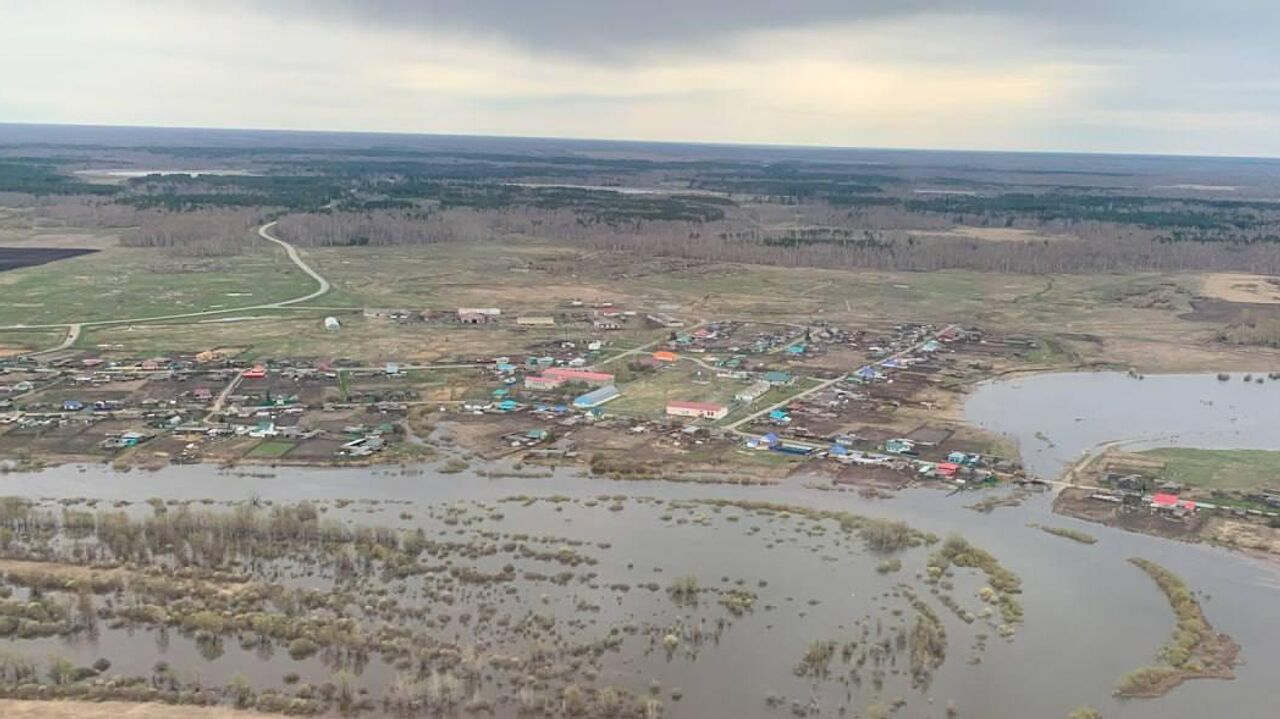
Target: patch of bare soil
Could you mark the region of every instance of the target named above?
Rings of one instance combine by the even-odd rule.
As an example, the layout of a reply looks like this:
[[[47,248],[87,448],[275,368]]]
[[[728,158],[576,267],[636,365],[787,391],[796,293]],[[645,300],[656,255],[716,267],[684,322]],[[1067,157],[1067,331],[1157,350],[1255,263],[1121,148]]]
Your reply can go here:
[[[1216,515],[1208,521],[1201,534],[1205,539],[1221,545],[1261,555],[1271,559],[1280,558],[1280,530],[1254,523]]]
[[[1280,304],[1280,278],[1259,275],[1235,273],[1214,273],[1201,277],[1200,292],[1203,296],[1238,303],[1265,304]]]
[[[1045,233],[1030,229],[1016,228],[958,226],[944,231],[915,231],[908,233],[916,236],[966,239],[990,242],[1013,243],[1021,243],[1051,241],[1067,241],[1079,239],[1073,235]]]
[[[222,707],[172,706],[161,704],[114,702],[42,701],[0,699],[0,715],[6,719],[270,719],[270,715]]]

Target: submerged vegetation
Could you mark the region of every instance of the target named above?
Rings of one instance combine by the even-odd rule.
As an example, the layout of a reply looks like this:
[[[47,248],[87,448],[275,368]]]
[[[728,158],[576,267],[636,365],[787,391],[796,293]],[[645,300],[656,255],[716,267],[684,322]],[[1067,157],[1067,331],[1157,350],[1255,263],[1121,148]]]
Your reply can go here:
[[[1204,615],[1201,605],[1180,577],[1166,569],[1146,559],[1131,557],[1130,562],[1141,569],[1154,580],[1167,599],[1177,621],[1175,632],[1170,641],[1160,649],[1158,654],[1161,664],[1138,669],[1122,677],[1115,690],[1115,695],[1129,697],[1152,697],[1161,696],[1187,679],[1196,678],[1211,678],[1232,679],[1239,647],[1230,637],[1214,632]]]
[[[936,581],[946,574],[949,567],[954,566],[978,569],[986,575],[988,583],[979,593],[983,601],[998,607],[1003,621],[1001,634],[1012,636],[1013,626],[1023,621],[1023,609],[1016,596],[1021,593],[1021,580],[1017,575],[1003,566],[993,555],[972,545],[962,537],[952,535],[929,557],[929,571],[931,578]]]
[[[655,718],[686,694],[683,688],[664,690],[647,668],[654,662],[694,663],[748,615],[794,610],[790,622],[804,617],[830,597],[795,597],[795,588],[758,578],[715,576],[681,567],[661,580],[666,566],[622,568],[611,542],[504,530],[501,525],[525,510],[570,523],[588,511],[657,521],[660,531],[733,532],[738,537],[811,555],[816,568],[839,560],[840,551],[863,554],[869,576],[902,571],[907,549],[934,544],[937,538],[898,522],[794,505],[730,500],[664,500],[603,493],[593,497],[515,496],[490,504],[468,501],[412,507],[351,500],[283,505],[253,500],[219,508],[161,499],[102,507],[97,502],[0,499],[0,634],[13,641],[13,659],[0,659],[0,697],[144,701],[189,705],[218,705],[290,714],[376,714],[410,716],[446,713]],[[865,616],[814,641],[791,669],[805,683],[926,690],[946,656],[947,633],[935,609],[910,587],[887,578]],[[114,654],[115,639],[126,634],[152,636],[159,645],[181,644],[191,649],[171,666],[138,667],[136,658]],[[40,637],[62,639],[72,648],[93,637],[100,656],[36,657],[23,648]],[[197,662],[235,656],[237,673],[204,675]],[[391,526],[367,525],[355,517],[385,510],[400,522]],[[376,661],[393,669],[389,685],[364,670]],[[816,706],[814,697],[777,700],[795,712]],[[652,596],[624,611],[611,609],[636,596]],[[907,703],[897,696],[886,707]]]
[[[1096,543],[1097,539],[1092,535],[1082,531],[1073,529],[1047,526],[1036,524],[1031,524],[1027,526],[1037,528],[1044,532],[1071,540],[1082,544],[1091,545]]]

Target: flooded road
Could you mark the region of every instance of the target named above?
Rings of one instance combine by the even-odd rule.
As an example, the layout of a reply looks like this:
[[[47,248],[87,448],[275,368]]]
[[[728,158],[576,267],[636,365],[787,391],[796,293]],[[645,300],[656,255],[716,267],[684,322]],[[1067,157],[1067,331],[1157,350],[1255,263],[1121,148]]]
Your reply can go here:
[[[1273,610],[1280,595],[1280,570],[1241,555],[1114,530],[1051,515],[1048,495],[985,515],[963,508],[977,498],[916,489],[883,501],[793,484],[768,487],[605,481],[562,471],[549,478],[486,478],[421,469],[275,469],[249,476],[206,466],[175,467],[152,473],[69,466],[0,478],[0,494],[45,498],[258,500],[277,502],[357,500],[342,510],[342,517],[369,524],[425,527],[431,535],[457,531],[432,519],[444,504],[492,505],[515,495],[562,498],[559,503],[534,502],[519,511],[503,506],[503,520],[478,525],[483,530],[553,534],[610,546],[594,568],[600,582],[667,583],[681,575],[696,575],[709,584],[740,579],[759,595],[755,610],[734,621],[715,646],[700,647],[696,658],[625,648],[607,661],[601,678],[642,692],[652,682],[683,689],[683,699],[665,705],[668,717],[781,717],[790,710],[765,705],[767,695],[817,699],[824,717],[845,703],[854,711],[901,696],[909,702],[895,717],[942,717],[952,701],[962,717],[1060,717],[1084,703],[1111,717],[1176,719],[1273,716],[1274,683],[1280,662],[1280,625]],[[920,587],[919,576],[930,548],[906,549],[900,574],[877,573],[877,558],[840,532],[814,533],[777,518],[741,513],[672,508],[700,498],[776,502],[895,519],[940,536],[959,534],[990,552],[1022,578],[1025,622],[1007,642],[981,620],[966,625]],[[812,641],[849,636],[859,621],[893,623],[895,600],[889,596],[899,584],[911,584],[933,605],[948,631],[948,657],[924,692],[891,674],[879,690],[869,682],[854,686],[796,676],[791,672]],[[1151,580],[1125,560],[1144,556],[1181,575],[1201,597],[1209,621],[1244,645],[1236,681],[1191,681],[1156,700],[1115,700],[1110,692],[1121,675],[1152,662],[1175,625],[1168,604]],[[205,675],[208,682],[225,682],[229,671],[277,678],[290,670],[318,682],[325,670],[313,662],[292,662],[282,650],[267,659],[229,643],[225,655],[206,663],[176,641],[163,653],[145,631],[114,647],[108,635],[90,649],[58,648],[85,660],[105,655],[116,665],[145,669],[161,659]],[[681,614],[664,592],[634,589],[602,603],[597,622],[670,621]],[[566,605],[581,598],[582,591],[519,587],[511,606]],[[1099,538],[1096,545],[1082,545],[1027,527],[1030,522],[1081,529]],[[956,570],[954,596],[968,606],[982,581],[972,570]],[[376,660],[366,669],[371,684],[387,683],[394,672]],[[601,494],[628,496],[618,510],[587,504]],[[376,510],[358,499],[409,502]],[[54,651],[61,640],[42,639],[40,652]],[[269,668],[241,665],[264,660]],[[1268,395],[1266,386],[1247,390]]]
[[[965,419],[972,424],[1016,440],[1028,472],[1044,478],[1055,478],[1089,451],[1105,443],[1122,442],[1125,449],[1148,449],[1158,447],[1192,447],[1208,449],[1280,449],[1280,381],[1246,382],[1239,373],[1222,382],[1213,374],[1147,375],[1143,380],[1117,372],[1051,373],[983,383],[965,402]]]

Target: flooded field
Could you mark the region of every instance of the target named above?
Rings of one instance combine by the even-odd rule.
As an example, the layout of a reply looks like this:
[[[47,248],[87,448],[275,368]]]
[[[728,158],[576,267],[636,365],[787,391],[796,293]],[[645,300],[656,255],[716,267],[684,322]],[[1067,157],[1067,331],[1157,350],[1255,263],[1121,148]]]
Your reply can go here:
[[[521,714],[701,717],[874,716],[883,709],[899,717],[1056,717],[1087,703],[1111,717],[1265,716],[1280,655],[1280,628],[1272,618],[1280,571],[1237,555],[1089,526],[1096,544],[1077,543],[1027,525],[1086,526],[1050,514],[1046,496],[984,515],[964,508],[971,500],[924,489],[882,501],[801,486],[749,487],[598,481],[562,472],[547,478],[492,479],[426,470],[280,470],[252,476],[192,465],[148,473],[71,466],[0,478],[0,493],[31,498],[5,504],[6,554],[75,564],[121,557],[116,581],[80,592],[10,559],[5,603],[40,604],[44,622],[0,639],[5,671],[38,671],[83,671],[98,662],[102,677],[139,677],[145,689],[234,702],[234,691],[293,710],[360,711],[371,716],[434,711],[512,716]],[[1169,604],[1151,579],[1126,560],[1137,555],[1180,574],[1201,601],[1208,620],[1244,645],[1236,680],[1193,680],[1159,699],[1119,700],[1110,695],[1122,675],[1151,663],[1175,626]],[[986,549],[995,567],[972,561],[973,547]],[[156,568],[186,566],[177,576]],[[177,600],[171,582],[186,582]]]
[[[1170,446],[1216,449],[1280,449],[1280,383],[1260,374],[1250,375],[1236,374],[1223,381],[1211,374],[1149,375],[1141,379],[1117,372],[1043,374],[982,384],[965,403],[967,421],[1016,440],[1029,473],[1053,479],[1088,452],[1106,443],[1119,443],[1127,450]]]

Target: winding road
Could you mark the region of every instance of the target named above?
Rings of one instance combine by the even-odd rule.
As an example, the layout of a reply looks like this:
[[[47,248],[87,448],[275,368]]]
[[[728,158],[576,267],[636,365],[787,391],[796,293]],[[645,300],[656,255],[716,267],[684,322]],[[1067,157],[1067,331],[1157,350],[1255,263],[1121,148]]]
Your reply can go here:
[[[28,325],[24,324],[0,326],[0,330],[66,329],[67,333],[62,342],[56,347],[31,353],[26,356],[37,356],[57,352],[71,347],[79,338],[83,327],[107,326],[122,324],[139,324],[222,315],[257,310],[285,308],[315,299],[328,293],[331,288],[330,282],[306,263],[293,245],[273,235],[270,231],[278,222],[272,221],[258,227],[257,234],[262,238],[283,248],[290,261],[317,283],[317,289],[305,295],[278,301],[255,305],[133,318],[88,321],[82,322]]]

